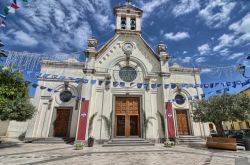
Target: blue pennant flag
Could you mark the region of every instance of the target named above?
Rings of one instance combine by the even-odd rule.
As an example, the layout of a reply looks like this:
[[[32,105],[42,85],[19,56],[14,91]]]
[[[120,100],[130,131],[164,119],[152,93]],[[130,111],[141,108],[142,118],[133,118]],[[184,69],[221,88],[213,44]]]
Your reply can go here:
[[[81,82],[81,78],[77,78],[76,80],[75,78],[75,83],[79,84]]]
[[[164,88],[167,89],[169,88],[169,84],[164,84]]]
[[[76,96],[72,95],[72,98],[76,98]]]
[[[192,100],[192,96],[188,96],[188,100]]]
[[[45,74],[41,77],[45,79],[49,77],[50,74]]]
[[[98,83],[99,87],[100,86],[102,85],[104,81],[103,80],[99,80]]]
[[[235,88],[236,88],[237,85],[235,81],[233,82],[232,83],[232,87]]]
[[[32,84],[33,89],[34,88],[36,88],[40,85],[36,84]]]
[[[69,80],[74,80],[76,79],[72,77],[68,77]]]
[[[221,83],[215,83],[215,87],[216,87]]]
[[[157,84],[157,88],[163,87],[162,86],[162,84]]]
[[[224,93],[228,92],[229,90],[229,88],[224,88]]]
[[[194,99],[199,100],[199,96],[195,95],[197,96],[194,96]]]
[[[157,87],[156,84],[151,84],[151,88],[154,89]]]
[[[226,86],[226,82],[222,82],[221,84],[224,88]]]
[[[222,90],[216,90],[216,94],[221,94],[222,92]]]
[[[54,79],[58,79],[59,75],[51,75],[51,78]]]
[[[145,83],[144,85],[143,83],[144,89],[148,90],[149,88],[149,83]]]
[[[65,80],[66,77],[65,76],[61,76],[60,75],[59,80]]]
[[[43,90],[47,88],[48,87],[42,86],[40,86],[40,89]]]
[[[137,88],[140,88],[138,89],[142,88],[142,83],[137,83]]]
[[[54,89],[48,88],[47,87],[47,91],[50,92]]]
[[[116,87],[119,85],[119,82],[113,82],[113,86]]]
[[[83,83],[86,84],[88,83],[88,79],[83,79]]]
[[[112,82],[108,80],[109,81],[105,81],[105,84],[106,86],[110,84]]]
[[[235,83],[237,83],[237,85],[241,85],[241,81],[239,80]]]
[[[77,101],[81,100],[81,97],[76,97],[76,100],[79,100]]]
[[[204,84],[204,88],[208,88],[209,86],[209,84]]]
[[[214,83],[210,83],[210,88],[213,88],[214,87]]]
[[[94,85],[96,84],[97,80],[91,80],[91,84]]]
[[[120,82],[120,87],[125,87],[125,82]]]
[[[177,85],[175,84],[171,84],[171,88],[173,89],[176,88]]]
[[[227,87],[228,86],[231,86],[231,82],[226,82]]]
[[[85,98],[80,99],[83,101],[81,102],[85,101]]]

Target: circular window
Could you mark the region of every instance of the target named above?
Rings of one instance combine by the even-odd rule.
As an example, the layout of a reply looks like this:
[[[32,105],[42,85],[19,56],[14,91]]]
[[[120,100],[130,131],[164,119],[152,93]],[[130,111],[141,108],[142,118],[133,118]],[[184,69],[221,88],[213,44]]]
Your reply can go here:
[[[126,67],[121,68],[119,72],[119,76],[123,81],[127,82],[131,82],[135,80],[137,76],[137,73],[135,69],[129,66],[124,66]]]
[[[183,96],[179,94],[175,96],[175,100],[177,104],[181,105],[185,103],[185,99],[184,96]]]
[[[64,91],[60,93],[60,100],[63,102],[69,102],[71,99],[73,95],[72,94],[70,91]]]

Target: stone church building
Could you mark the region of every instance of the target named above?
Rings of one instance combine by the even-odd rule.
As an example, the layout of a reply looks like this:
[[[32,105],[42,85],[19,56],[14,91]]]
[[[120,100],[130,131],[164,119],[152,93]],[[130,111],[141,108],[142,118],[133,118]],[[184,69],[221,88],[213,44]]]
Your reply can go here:
[[[33,119],[29,121],[26,133],[26,138],[69,137],[81,141],[87,140],[88,136],[93,136],[97,141],[104,140],[111,138],[129,138],[133,137],[146,138],[158,142],[160,138],[164,138],[164,132],[167,137],[177,137],[182,135],[199,136],[209,136],[209,130],[208,124],[194,122],[192,118],[192,100],[187,98],[200,97],[203,92],[201,88],[197,86],[189,87],[182,84],[200,84],[200,70],[193,68],[185,68],[175,63],[169,67],[169,56],[164,43],[160,42],[156,50],[153,50],[146,41],[142,38],[141,31],[141,22],[143,11],[127,2],[126,4],[115,7],[114,12],[116,19],[116,26],[114,36],[101,48],[97,49],[98,41],[94,38],[88,39],[88,46],[84,52],[86,57],[86,62],[80,62],[74,59],[70,59],[65,61],[54,61],[46,60],[42,62],[41,73],[53,75],[65,76],[64,78],[46,77],[39,77],[38,84],[54,90],[49,90],[37,88],[33,102],[37,109]],[[152,116],[149,124],[146,129],[144,120]],[[161,126],[161,122],[165,122],[166,128],[165,132]],[[111,124],[107,129],[107,120],[104,120],[104,115]],[[159,114],[163,115],[166,120],[162,121]],[[82,78],[83,81],[77,81],[73,78]]]

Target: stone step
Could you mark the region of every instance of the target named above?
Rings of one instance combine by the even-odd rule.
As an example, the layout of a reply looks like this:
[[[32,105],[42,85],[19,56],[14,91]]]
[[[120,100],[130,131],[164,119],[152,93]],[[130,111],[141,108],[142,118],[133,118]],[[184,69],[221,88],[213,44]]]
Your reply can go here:
[[[29,140],[33,143],[36,144],[53,144],[57,143],[55,144],[62,143],[69,143],[74,141],[74,138],[61,138],[52,137],[48,138],[41,138]]]
[[[121,144],[123,143],[117,144],[109,144],[105,143],[107,144],[103,144],[103,147],[109,147],[124,146],[153,146],[156,144],[152,143],[129,143]]]
[[[106,143],[109,144],[126,144],[131,143],[132,144],[133,143],[146,144],[151,142],[148,141],[110,141]]]
[[[179,142],[184,143],[199,143],[206,142],[206,140],[198,136],[181,136],[178,138]]]
[[[108,147],[123,146],[154,146],[155,144],[148,141],[144,139],[134,138],[115,138],[117,139],[113,139],[107,142],[102,146],[104,147]]]

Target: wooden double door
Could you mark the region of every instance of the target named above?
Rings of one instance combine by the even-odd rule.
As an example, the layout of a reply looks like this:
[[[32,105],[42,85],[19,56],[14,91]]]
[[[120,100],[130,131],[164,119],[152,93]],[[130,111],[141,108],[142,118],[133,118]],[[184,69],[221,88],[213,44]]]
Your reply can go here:
[[[54,136],[57,137],[67,137],[69,128],[70,112],[72,111],[69,109],[57,109],[56,112],[56,119],[54,125]]]
[[[138,97],[116,97],[115,108],[115,136],[118,137],[125,137],[136,136],[140,136],[140,98]]]
[[[188,135],[190,134],[189,129],[188,119],[187,110],[176,110],[176,116],[178,128],[178,134],[181,135]]]

